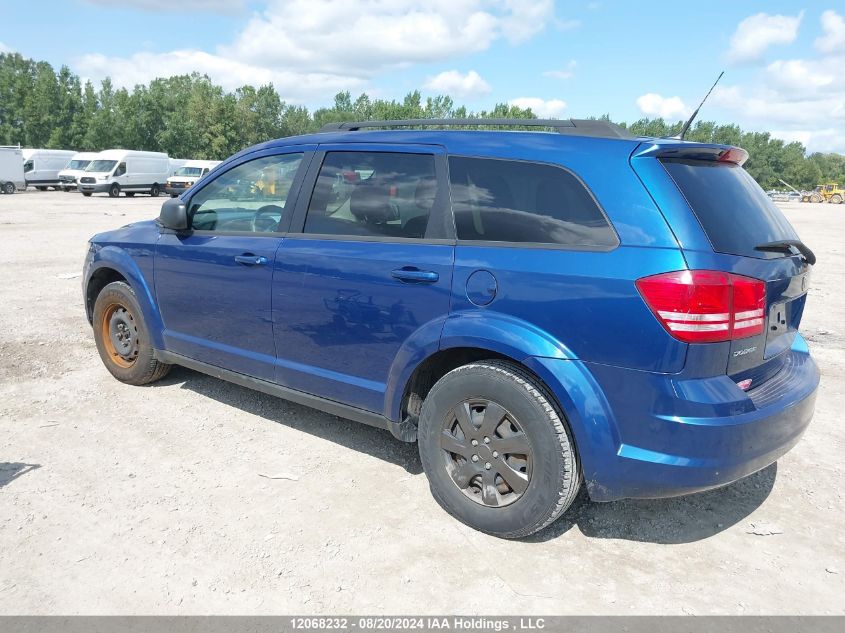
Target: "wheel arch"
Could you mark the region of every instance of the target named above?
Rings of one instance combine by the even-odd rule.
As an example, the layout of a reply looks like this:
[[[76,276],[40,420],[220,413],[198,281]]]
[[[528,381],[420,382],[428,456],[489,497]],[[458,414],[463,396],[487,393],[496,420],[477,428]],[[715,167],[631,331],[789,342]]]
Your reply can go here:
[[[458,324],[450,323],[451,317],[444,323],[439,346],[418,359],[413,365],[398,373],[398,386],[391,385],[386,394],[391,396],[386,405],[386,417],[397,422],[409,421],[415,425],[424,396],[442,376],[459,366],[476,361],[492,359],[509,361],[527,373],[543,386],[565,417],[571,431],[588,487],[594,487],[594,478],[603,456],[614,454],[620,442],[616,423],[610,407],[600,387],[586,365],[576,358],[565,345],[529,324],[518,323],[511,319],[488,318],[484,315]]]
[[[443,375],[461,364],[487,358],[505,359],[524,366],[524,360],[533,356],[567,359],[574,358],[570,350],[553,336],[531,324],[507,315],[490,311],[467,311],[453,313],[446,318],[430,322],[419,329],[405,343],[397,354],[390,372],[391,379],[385,390],[385,417],[400,423],[407,413],[406,407],[415,384],[418,389],[421,374],[434,372]]]
[[[163,350],[163,323],[150,287],[136,262],[122,249],[112,246],[107,246],[99,250],[91,264],[85,282],[84,295],[86,315],[90,324],[93,317],[93,307],[97,297],[105,286],[115,281],[124,281],[133,289],[139,304],[154,347]]]

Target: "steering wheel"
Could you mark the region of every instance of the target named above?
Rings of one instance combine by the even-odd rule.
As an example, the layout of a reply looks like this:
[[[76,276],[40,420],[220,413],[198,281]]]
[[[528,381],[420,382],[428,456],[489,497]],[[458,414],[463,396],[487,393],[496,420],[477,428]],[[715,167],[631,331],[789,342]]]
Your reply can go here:
[[[253,232],[270,232],[277,229],[283,213],[284,209],[277,205],[266,205],[259,208],[254,215],[252,222],[252,228]],[[272,215],[278,215],[278,219],[271,217],[264,217]]]

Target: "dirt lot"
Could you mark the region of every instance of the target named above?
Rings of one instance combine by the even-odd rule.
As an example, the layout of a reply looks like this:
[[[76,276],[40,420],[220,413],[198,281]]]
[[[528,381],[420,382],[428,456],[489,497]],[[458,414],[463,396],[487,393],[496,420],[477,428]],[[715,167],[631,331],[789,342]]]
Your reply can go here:
[[[54,614],[332,613],[673,614],[845,613],[845,518],[843,465],[845,392],[845,254],[845,207],[790,205],[786,213],[819,256],[803,328],[824,374],[814,422],[800,444],[778,464],[724,489],[680,499],[593,504],[582,497],[562,520],[527,542],[508,542],[482,535],[452,520],[432,501],[414,445],[400,443],[387,434],[178,368],[161,384],[141,389],[119,384],[101,366],[83,311],[79,272],[89,235],[156,214],[162,199],[83,198],[77,194],[31,192],[0,198],[0,613]]]

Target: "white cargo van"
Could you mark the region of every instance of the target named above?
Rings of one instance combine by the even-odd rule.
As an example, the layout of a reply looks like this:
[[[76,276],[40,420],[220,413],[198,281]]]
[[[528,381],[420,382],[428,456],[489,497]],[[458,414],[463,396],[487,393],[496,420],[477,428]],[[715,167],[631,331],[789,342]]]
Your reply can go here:
[[[187,160],[184,165],[178,168],[172,176],[168,178],[164,191],[173,197],[176,197],[188,189],[212,169],[220,163],[220,161],[194,160]]]
[[[112,197],[117,197],[123,191],[129,198],[137,193],[145,193],[155,197],[159,195],[170,174],[170,159],[166,153],[113,149],[101,152],[92,160],[79,180],[78,190],[87,196],[100,192],[106,192]]]
[[[22,190],[26,188],[23,166],[23,157],[22,150],[18,147],[0,147],[0,193],[5,194],[13,194],[18,189]]]
[[[63,169],[76,152],[68,150],[40,149],[23,149],[23,163],[26,185],[34,187],[44,192],[48,187],[59,188],[58,172]]]
[[[65,191],[73,191],[77,190],[78,180],[82,176],[84,171],[93,159],[97,156],[97,152],[80,152],[73,155],[69,162],[65,166],[58,174],[59,183],[59,187]]]

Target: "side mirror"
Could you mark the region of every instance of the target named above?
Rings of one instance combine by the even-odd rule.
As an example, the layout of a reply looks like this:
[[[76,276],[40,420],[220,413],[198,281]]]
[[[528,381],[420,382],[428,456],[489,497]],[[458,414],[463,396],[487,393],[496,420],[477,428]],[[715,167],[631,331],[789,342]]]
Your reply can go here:
[[[158,222],[162,227],[177,231],[184,231],[188,229],[188,218],[187,207],[183,201],[179,198],[170,198],[163,203],[161,209]]]

